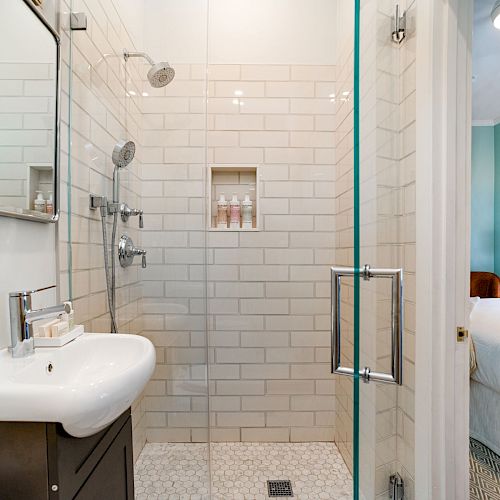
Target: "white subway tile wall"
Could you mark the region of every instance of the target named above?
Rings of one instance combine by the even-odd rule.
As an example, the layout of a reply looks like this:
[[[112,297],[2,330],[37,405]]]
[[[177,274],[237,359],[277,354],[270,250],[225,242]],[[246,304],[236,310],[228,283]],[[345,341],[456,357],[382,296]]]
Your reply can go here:
[[[143,72],[141,107],[143,127],[139,137],[143,152],[141,169],[143,209],[151,216],[151,223],[145,225],[142,242],[150,257],[148,267],[140,272],[144,295],[143,334],[155,343],[157,354],[157,367],[146,389],[147,441],[156,442],[208,442],[208,421],[206,263],[208,257],[213,263],[213,257],[206,254],[207,175],[206,170],[206,72],[200,69],[200,65],[178,64],[172,61],[176,74],[174,81],[165,88],[152,89],[145,78],[147,67]],[[215,265],[209,274],[220,279],[237,279],[236,265],[227,269]],[[238,312],[233,299],[222,300],[210,306],[216,310]]]
[[[110,322],[107,305],[100,211],[89,211],[89,193],[107,196],[111,201],[113,167],[111,156],[114,146],[119,140],[128,139],[139,143],[139,132],[142,128],[142,117],[138,97],[142,82],[137,63],[132,61],[125,67],[122,52],[124,47],[135,48],[135,42],[130,36],[130,27],[124,24],[117,1],[78,2],[78,7],[87,14],[88,30],[69,32],[61,28],[62,50],[62,113],[63,123],[61,129],[61,217],[58,229],[61,298],[66,299],[70,296],[68,271],[72,265],[72,294],[75,311],[75,320],[91,332],[110,332]],[[123,270],[117,263],[117,321],[119,332],[138,334],[142,331],[142,288],[137,271],[141,261],[137,260],[133,266]],[[141,148],[137,147],[136,159],[121,174],[121,199],[133,207],[141,208],[141,187],[140,182]],[[146,440],[145,402],[141,396],[132,406],[134,454],[138,456]],[[129,234],[137,246],[142,245],[137,218],[132,218],[125,224],[118,218],[117,240],[124,233]],[[63,19],[71,9],[67,1],[62,0],[59,8]],[[68,231],[68,210],[71,214],[71,235]],[[71,207],[68,206],[68,189],[71,189]],[[108,218],[108,233],[111,233],[111,218]],[[69,184],[68,163],[71,171],[71,185]]]
[[[361,102],[360,189],[361,263],[379,267],[404,268],[404,292],[403,387],[374,384],[360,384],[360,486],[363,496],[380,499],[387,498],[388,475],[398,471],[405,480],[405,497],[414,498],[414,373],[415,295],[415,203],[411,195],[415,187],[415,141],[405,141],[405,137],[415,135],[415,31],[407,32],[407,39],[399,46],[392,43],[389,36],[380,37],[378,26],[389,26],[396,5],[368,1],[361,4],[361,73],[360,82]],[[335,247],[336,263],[346,266],[353,266],[353,99],[342,100],[336,115],[337,174],[335,188],[339,211],[336,216],[337,229]],[[379,282],[361,283],[360,342],[360,364],[373,370],[390,371],[390,316],[391,308],[389,283]],[[353,462],[353,388],[351,380],[339,377],[336,384],[335,440],[349,468]],[[353,305],[352,280],[346,280],[342,301],[343,355],[342,364],[353,367]],[[348,32],[343,35],[339,57],[338,96],[351,96],[353,87],[353,34]],[[343,11],[344,23],[352,23],[352,4],[346,0]],[[415,1],[407,15],[414,20],[416,5]]]
[[[47,63],[0,63],[0,205],[19,208],[33,208],[33,197],[28,193],[27,176],[27,164],[35,163],[53,164],[54,158],[55,90],[55,65]],[[35,188],[43,191],[44,199],[48,199],[49,191],[53,191],[52,176],[47,172],[45,182]]]
[[[174,424],[190,429],[191,442],[199,438],[206,406],[196,406],[206,384],[204,348],[205,306],[203,295],[206,261],[207,269],[209,348],[212,440],[292,441],[333,439],[333,383],[327,354],[329,300],[325,290],[329,280],[329,265],[333,263],[334,215],[337,211],[333,193],[335,137],[332,127],[335,105],[329,96],[335,91],[335,66],[251,65],[208,65],[207,123],[187,105],[204,97],[203,76],[195,66],[182,66],[174,90],[169,86],[143,99],[145,150],[142,168],[144,206],[159,216],[154,227],[147,228],[143,242],[157,249],[154,263],[141,275],[145,286],[145,334],[155,342],[159,352],[157,368],[147,392],[148,435],[168,440]],[[206,178],[204,161],[205,131],[207,126],[207,162],[237,167],[241,165],[260,167],[261,231],[253,233],[208,233],[206,256],[203,255],[204,231],[208,228]],[[201,418],[192,417],[198,410]]]

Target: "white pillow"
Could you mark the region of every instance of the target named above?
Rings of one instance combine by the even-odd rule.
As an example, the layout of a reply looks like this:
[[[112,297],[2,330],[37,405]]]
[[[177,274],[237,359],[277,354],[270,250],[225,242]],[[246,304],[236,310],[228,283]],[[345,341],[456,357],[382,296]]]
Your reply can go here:
[[[470,306],[469,315],[472,314],[473,311],[476,306],[480,301],[481,300],[480,297],[471,297],[469,301]]]

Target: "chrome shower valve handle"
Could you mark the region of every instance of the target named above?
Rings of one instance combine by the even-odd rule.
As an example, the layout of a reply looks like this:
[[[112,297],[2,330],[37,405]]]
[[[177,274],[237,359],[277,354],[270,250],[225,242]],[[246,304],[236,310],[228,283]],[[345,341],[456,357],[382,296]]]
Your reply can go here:
[[[143,218],[143,210],[131,208],[125,203],[121,204],[120,209],[121,218],[123,222],[127,222],[130,217],[133,216],[139,216],[139,228],[143,228],[144,227]]]
[[[133,247],[131,251],[134,256],[141,256],[141,266],[142,268],[146,268],[147,267],[147,263],[146,259],[147,251],[142,249],[137,248]]]
[[[123,235],[120,239],[118,250],[119,262],[122,267],[129,267],[133,262],[135,256],[142,256],[142,263],[141,261],[142,268],[146,268],[147,264],[146,257],[147,252],[146,250],[135,247],[133,242],[131,238],[127,235]]]

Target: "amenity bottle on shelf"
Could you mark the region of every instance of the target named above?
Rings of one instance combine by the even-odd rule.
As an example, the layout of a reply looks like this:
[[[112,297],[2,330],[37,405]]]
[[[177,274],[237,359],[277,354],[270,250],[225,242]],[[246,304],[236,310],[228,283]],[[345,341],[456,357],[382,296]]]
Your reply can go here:
[[[245,194],[245,197],[241,204],[242,226],[243,229],[252,229],[253,226],[252,221],[252,202],[250,198],[249,194]]]
[[[36,191],[37,195],[34,201],[34,207],[35,211],[46,213],[46,201],[43,197],[42,191]]]
[[[47,200],[46,201],[46,213],[49,214],[53,214],[54,212],[53,200],[53,196],[52,192],[49,192],[49,195]]]
[[[228,225],[227,208],[228,210],[228,202],[226,201],[224,193],[221,193],[219,199],[217,203],[217,228],[222,229],[227,229]]]
[[[233,193],[232,199],[230,202],[230,229],[240,229],[241,209],[241,205],[235,193]]]

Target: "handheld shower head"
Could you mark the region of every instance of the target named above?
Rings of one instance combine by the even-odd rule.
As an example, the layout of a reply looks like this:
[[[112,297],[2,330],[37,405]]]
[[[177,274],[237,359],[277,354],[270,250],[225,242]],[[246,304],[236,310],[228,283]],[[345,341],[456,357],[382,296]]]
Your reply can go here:
[[[138,57],[146,59],[151,66],[147,75],[148,80],[151,86],[155,88],[160,88],[169,84],[175,78],[175,70],[170,66],[168,62],[163,62],[155,63],[148,54],[141,52],[130,52],[125,49],[124,54],[125,62],[131,57]]]
[[[119,141],[115,146],[113,150],[112,156],[112,160],[114,165],[119,168],[123,168],[130,164],[133,159],[135,155],[135,143],[132,141]]]

